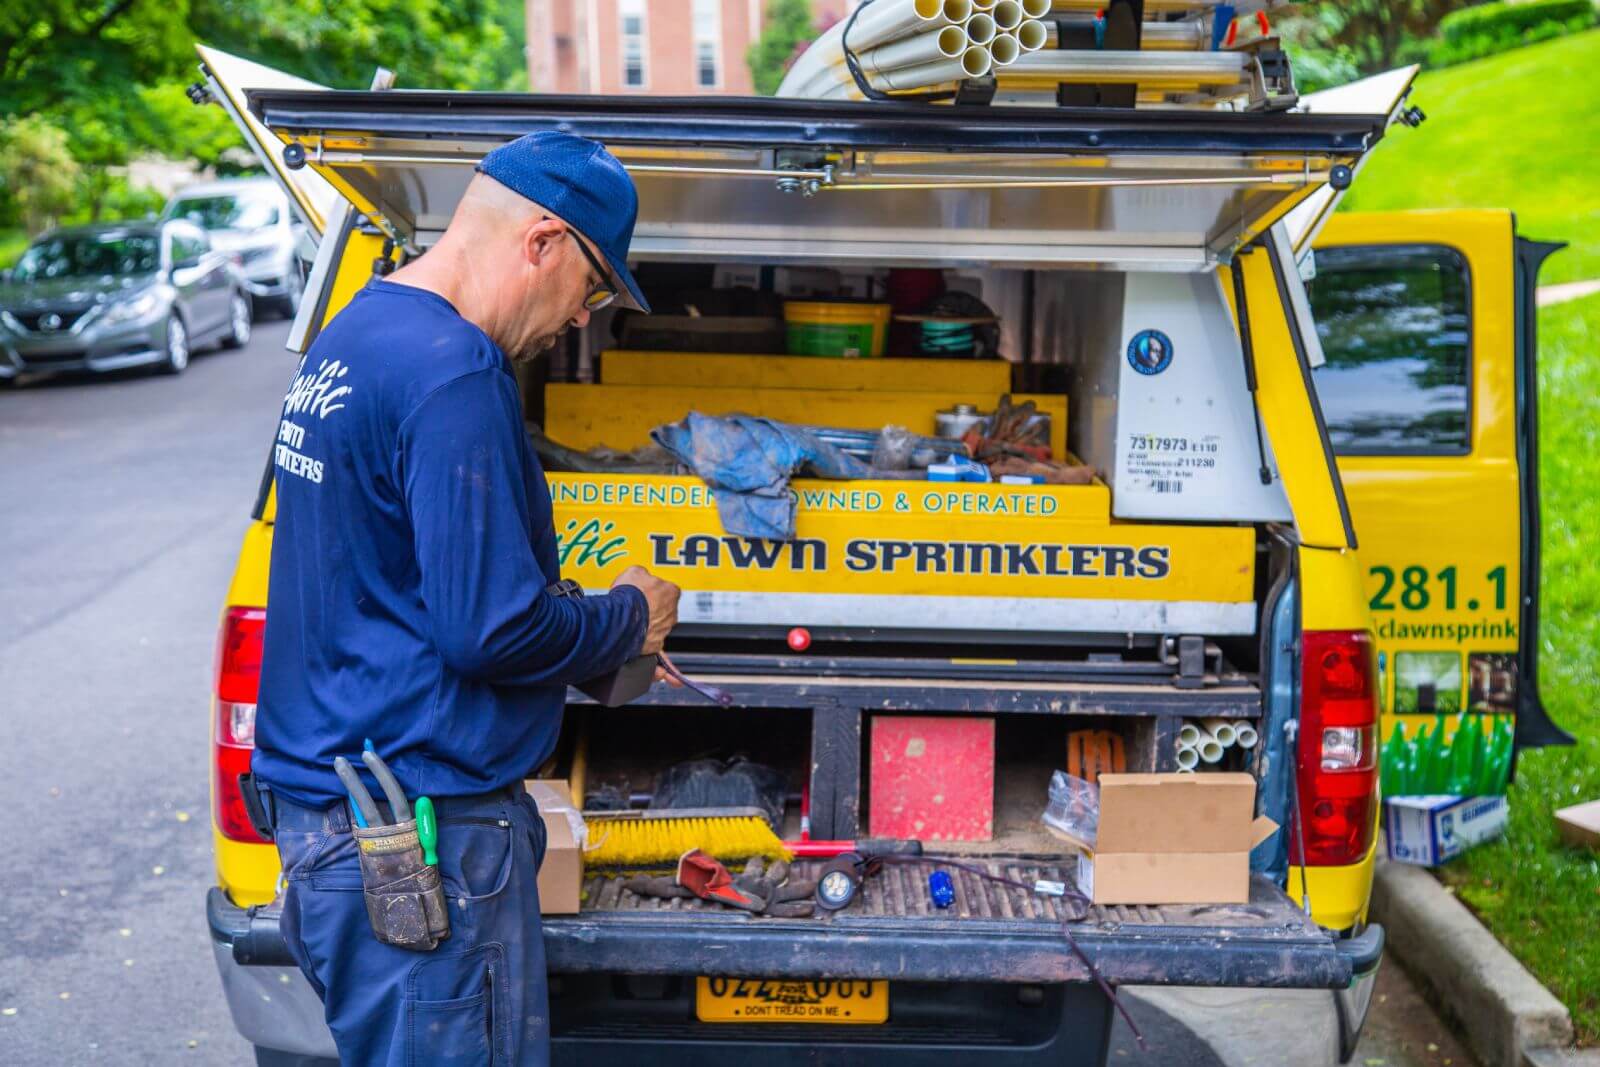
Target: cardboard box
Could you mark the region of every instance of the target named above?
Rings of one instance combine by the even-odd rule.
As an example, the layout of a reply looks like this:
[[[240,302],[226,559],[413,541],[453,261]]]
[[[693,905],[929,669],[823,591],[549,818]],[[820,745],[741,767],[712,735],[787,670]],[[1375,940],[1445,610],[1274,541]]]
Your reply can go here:
[[[871,722],[868,792],[870,837],[925,841],[988,841],[993,838],[994,796],[995,721],[989,717],[876,715]]]
[[[1564,843],[1570,847],[1600,849],[1600,799],[1590,802],[1561,809],[1555,812],[1559,834]]]
[[[1384,800],[1383,821],[1388,859],[1423,866],[1437,866],[1476,845],[1501,835],[1508,821],[1508,805],[1505,796],[1467,797],[1436,795],[1395,797]]]
[[[1093,854],[1079,856],[1078,886],[1098,904],[1162,904],[1247,903],[1249,898],[1249,851],[1276,831],[1278,825],[1265,816],[1254,817],[1256,782],[1247,773],[1162,774],[1104,774],[1099,777],[1100,805],[1097,838]]]
[[[536,878],[541,914],[574,914],[579,911],[583,872],[582,853],[586,833],[581,813],[573,805],[569,783],[565,780],[527,780],[524,785],[537,804],[547,832],[547,848]]]

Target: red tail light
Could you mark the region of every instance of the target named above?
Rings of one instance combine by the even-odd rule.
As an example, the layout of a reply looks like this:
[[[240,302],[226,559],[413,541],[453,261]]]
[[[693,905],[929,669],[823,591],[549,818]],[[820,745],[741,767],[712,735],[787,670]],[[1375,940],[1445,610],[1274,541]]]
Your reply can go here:
[[[1295,833],[1289,833],[1290,863],[1307,866],[1351,865],[1362,861],[1374,841],[1377,794],[1377,685],[1372,637],[1367,631],[1310,631],[1303,634],[1302,694],[1297,773],[1300,814],[1303,821],[1304,857]]]
[[[264,608],[228,607],[220,629],[216,662],[215,717],[213,723],[213,790],[216,824],[223,835],[232,840],[251,843],[266,843],[253,827],[244,804],[238,777],[249,772],[254,743],[256,706],[260,676],[265,618]]]

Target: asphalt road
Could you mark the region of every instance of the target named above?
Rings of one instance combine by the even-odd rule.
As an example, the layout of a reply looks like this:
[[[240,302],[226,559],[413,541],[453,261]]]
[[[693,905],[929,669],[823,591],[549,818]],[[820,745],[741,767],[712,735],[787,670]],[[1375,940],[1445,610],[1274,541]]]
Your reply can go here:
[[[216,623],[294,360],[282,347],[287,324],[271,321],[243,351],[201,354],[178,379],[137,372],[106,378],[54,380],[0,392],[0,779],[0,1064],[249,1064],[250,1050],[233,1030],[214,969],[202,907],[213,874],[208,807],[208,699]],[[1387,969],[1358,1063],[1468,1065],[1442,1026],[1395,969]],[[1224,1062],[1206,1043],[1153,1004],[1129,998],[1152,1052],[1143,1056],[1120,1025],[1111,1061],[1209,1067]],[[1253,1001],[1267,1035],[1253,1062],[1296,1063],[1297,1036],[1262,997]]]
[[[202,903],[212,875],[208,788],[208,695],[217,618],[294,361],[282,346],[288,324],[265,321],[243,351],[201,353],[179,378],[134,371],[108,378],[50,380],[0,392],[0,689],[0,1013],[0,1061],[10,1064],[167,1063],[239,1064],[249,1062],[249,1050],[232,1028],[211,957]]]

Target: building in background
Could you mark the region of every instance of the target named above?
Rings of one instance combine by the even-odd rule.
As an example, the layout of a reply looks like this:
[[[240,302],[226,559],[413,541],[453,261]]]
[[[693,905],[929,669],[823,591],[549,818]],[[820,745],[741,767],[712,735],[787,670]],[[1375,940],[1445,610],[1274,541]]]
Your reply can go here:
[[[766,5],[765,0],[526,0],[528,81],[533,92],[673,95],[750,94],[753,90],[745,53],[760,34]],[[859,0],[812,0],[813,13],[822,26],[834,21]]]

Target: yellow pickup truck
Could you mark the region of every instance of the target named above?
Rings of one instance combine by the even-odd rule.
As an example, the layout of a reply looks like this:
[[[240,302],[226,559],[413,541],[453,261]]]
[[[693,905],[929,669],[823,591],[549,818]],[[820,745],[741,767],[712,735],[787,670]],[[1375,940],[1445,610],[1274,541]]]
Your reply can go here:
[[[1533,283],[1549,246],[1521,239],[1504,211],[1328,217],[1361,160],[1401,115],[1409,72],[1380,84],[1377,104],[1348,110],[1056,109],[324,90],[204,49],[208,95],[231,113],[322,240],[289,344],[299,352],[376,269],[427,251],[484,151],[532,129],[561,129],[603,140],[631,170],[642,196],[634,249],[647,285],[736,276],[773,288],[773,268],[829,270],[871,286],[887,267],[937,268],[978,293],[1000,318],[1000,360],[914,360],[628,352],[598,320],[520,378],[529,419],[564,447],[631,449],[689,410],[747,412],[866,431],[893,424],[932,434],[937,411],[1028,396],[1049,419],[1051,448],[1094,469],[1087,485],[796,481],[796,539],[769,543],[727,536],[702,482],[686,474],[550,471],[565,576],[600,589],[626,564],[646,564],[685,588],[675,661],[734,694],[733,708],[708,708],[676,689],[608,710],[573,692],[561,746],[540,776],[645,783],[671,763],[709,749],[748,751],[789,774],[814,839],[856,839],[873,825],[874,729],[900,715],[992,722],[994,790],[991,839],[939,845],[999,876],[1071,880],[1071,863],[1038,823],[1048,782],[1075,731],[1111,732],[1130,770],[1177,771],[1184,724],[1213,718],[1251,724],[1260,743],[1226,759],[1257,779],[1257,808],[1282,828],[1253,850],[1248,905],[1096,906],[1063,937],[1063,904],[974,879],[957,909],[930,909],[924,886],[895,872],[844,910],[811,919],[757,918],[704,907],[662,908],[589,871],[579,912],[544,918],[556,1063],[690,1063],[755,1054],[767,1062],[1101,1062],[1113,1014],[1089,968],[1116,986],[1298,991],[1307,1061],[1351,1056],[1382,951],[1382,931],[1366,915],[1377,841],[1380,722],[1449,705],[1515,718],[1519,746],[1560,741],[1537,701],[1538,558]],[[213,947],[235,1022],[266,1064],[316,1063],[334,1054],[316,998],[289,961],[277,928],[278,855],[252,828],[237,778],[249,768],[274,511],[269,462],[222,613],[211,727],[217,883],[206,901]],[[887,1006],[867,1024],[742,1022],[727,998],[780,995],[818,1003],[853,994]]]

